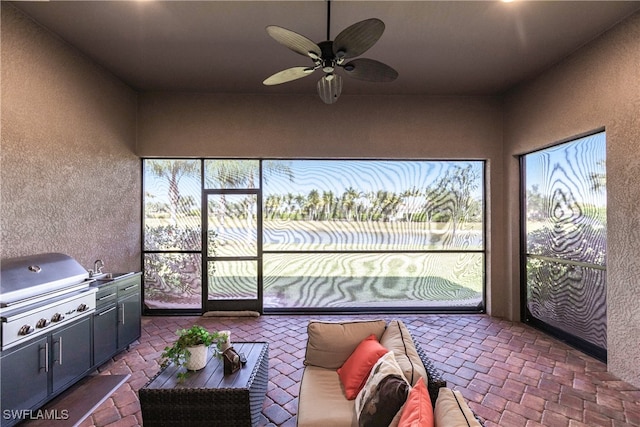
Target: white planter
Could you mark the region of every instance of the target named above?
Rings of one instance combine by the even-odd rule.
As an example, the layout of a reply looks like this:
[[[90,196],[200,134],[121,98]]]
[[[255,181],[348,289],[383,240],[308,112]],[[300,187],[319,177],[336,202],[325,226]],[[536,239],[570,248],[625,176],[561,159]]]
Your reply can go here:
[[[208,357],[208,347],[204,345],[200,345],[193,347],[187,347],[187,350],[192,354],[186,358],[184,365],[186,369],[193,371],[203,369],[206,365]]]

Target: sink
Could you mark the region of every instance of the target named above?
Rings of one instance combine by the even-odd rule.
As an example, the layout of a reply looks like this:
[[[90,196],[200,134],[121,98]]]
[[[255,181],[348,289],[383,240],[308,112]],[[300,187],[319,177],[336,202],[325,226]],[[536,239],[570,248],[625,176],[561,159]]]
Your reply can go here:
[[[93,279],[97,281],[109,281],[121,279],[132,275],[136,273],[133,272],[130,272],[126,273],[102,273],[98,275],[91,276],[90,279]]]

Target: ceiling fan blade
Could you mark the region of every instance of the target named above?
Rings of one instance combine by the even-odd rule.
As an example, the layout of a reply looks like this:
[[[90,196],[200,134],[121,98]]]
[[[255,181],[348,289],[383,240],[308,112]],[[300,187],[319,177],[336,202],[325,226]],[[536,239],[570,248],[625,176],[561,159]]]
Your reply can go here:
[[[305,77],[309,75],[315,71],[314,67],[301,67],[294,67],[283,70],[274,74],[263,81],[263,85],[275,85],[299,79]]]
[[[358,56],[362,54],[374,45],[384,32],[385,24],[379,19],[375,18],[371,18],[351,25],[338,34],[333,43],[333,51],[337,58],[350,58]]]
[[[267,33],[279,43],[300,54],[307,57],[310,57],[315,60],[321,56],[321,50],[319,46],[308,38],[293,31],[274,25],[266,26]]]
[[[344,70],[346,71],[348,75],[357,79],[374,82],[390,82],[395,80],[398,76],[398,72],[391,67],[381,62],[375,60],[364,58],[358,58],[343,65]]]

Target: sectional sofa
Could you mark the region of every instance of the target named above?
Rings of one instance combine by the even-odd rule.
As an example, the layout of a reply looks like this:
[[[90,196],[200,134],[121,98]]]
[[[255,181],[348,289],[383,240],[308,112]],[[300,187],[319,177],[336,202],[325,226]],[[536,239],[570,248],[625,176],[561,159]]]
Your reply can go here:
[[[471,411],[459,392],[446,388],[446,383],[423,350],[414,340],[406,325],[402,321],[365,320],[338,322],[310,321],[307,328],[308,338],[304,363],[305,367],[300,388],[297,421],[298,427],[355,426],[367,427],[426,426],[446,427],[453,426],[477,427],[484,425]]]

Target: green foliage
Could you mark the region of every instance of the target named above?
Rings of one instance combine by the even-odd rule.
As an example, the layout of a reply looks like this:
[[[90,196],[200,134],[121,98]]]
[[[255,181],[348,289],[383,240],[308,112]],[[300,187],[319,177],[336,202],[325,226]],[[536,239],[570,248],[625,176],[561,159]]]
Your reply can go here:
[[[190,228],[171,225],[162,225],[153,227],[148,225],[145,226],[144,237],[145,250],[149,251],[160,250],[180,249],[187,250],[199,250],[201,245],[201,239],[199,223],[197,227]]]
[[[442,223],[446,223],[450,221],[451,221],[451,214],[447,212],[438,212],[434,214],[433,213],[432,220],[433,222]]]
[[[558,258],[585,263],[606,266],[606,257],[607,253],[606,242],[606,224],[595,223],[546,224],[536,230],[527,233],[527,253],[532,254]],[[570,245],[564,245],[566,241],[575,243]],[[575,238],[581,236],[579,240]]]
[[[176,331],[178,338],[172,346],[167,346],[162,354],[161,367],[164,368],[172,363],[178,366],[183,366],[186,360],[191,355],[187,348],[201,345],[208,347],[215,343],[220,354],[222,349],[222,345],[226,343],[228,339],[228,335],[217,332],[210,332],[205,328],[199,325],[194,325],[188,329],[181,329]],[[183,372],[180,372],[176,375],[181,379],[187,375]]]

